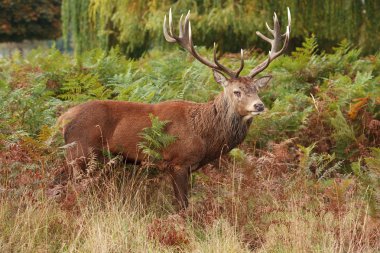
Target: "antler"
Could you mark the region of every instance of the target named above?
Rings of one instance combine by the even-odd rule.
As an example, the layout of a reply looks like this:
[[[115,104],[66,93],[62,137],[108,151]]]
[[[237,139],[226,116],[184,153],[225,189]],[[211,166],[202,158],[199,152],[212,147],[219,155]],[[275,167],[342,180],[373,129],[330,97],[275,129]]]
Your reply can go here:
[[[269,55],[267,59],[252,70],[251,71],[248,76],[252,78],[265,69],[269,66],[270,62],[282,54],[287,47],[289,42],[290,31],[291,25],[291,16],[289,8],[287,8],[288,20],[288,25],[287,25],[285,34],[281,34],[279,21],[278,20],[276,13],[274,13],[274,17],[273,18],[274,22],[274,26],[273,30],[271,29],[267,23],[266,24],[266,25],[268,29],[272,34],[274,38],[272,39],[269,38],[257,31],[256,34],[264,40],[271,44],[271,50],[269,51]],[[281,50],[277,51],[281,41],[282,36],[283,38],[284,36],[284,44]]]
[[[204,58],[197,53],[193,45],[192,39],[190,19],[190,10],[187,14],[184,21],[182,22],[183,15],[181,15],[179,23],[179,36],[173,35],[172,18],[172,13],[170,8],[169,13],[169,31],[167,30],[166,19],[166,14],[164,19],[163,28],[164,37],[168,42],[173,43],[177,42],[179,44],[185,49],[199,61],[203,64],[209,67],[218,71],[223,72],[229,76],[234,78],[238,77],[244,66],[243,49],[241,49],[241,63],[240,67],[237,71],[233,71],[224,66],[218,62],[216,54],[216,45],[214,42],[214,63]]]

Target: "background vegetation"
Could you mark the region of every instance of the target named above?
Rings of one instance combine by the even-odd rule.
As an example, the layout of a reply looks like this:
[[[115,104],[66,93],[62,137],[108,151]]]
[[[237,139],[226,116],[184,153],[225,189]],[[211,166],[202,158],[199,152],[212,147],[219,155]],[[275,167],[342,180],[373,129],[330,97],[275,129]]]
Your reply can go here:
[[[161,1],[149,0],[139,0],[135,1],[123,0],[63,0],[63,31],[67,41],[71,33],[76,50],[80,52],[89,47],[101,47],[106,50],[116,45],[120,45],[122,51],[128,55],[134,57],[140,56],[143,52],[154,47],[167,47],[162,35],[162,26],[163,16],[168,13],[169,8],[173,8],[174,20],[178,21],[180,14],[186,14],[189,9],[192,13],[192,21],[195,44],[211,47],[216,40],[223,50],[229,52],[239,52],[241,48],[250,49],[254,46],[267,51],[267,45],[257,37],[255,31],[266,31],[265,21],[269,22],[275,10],[279,14],[280,20],[286,22],[286,6],[290,7],[293,19],[292,26],[292,45],[300,46],[304,38],[316,34],[322,49],[329,50],[343,39],[347,39],[352,43],[361,47],[366,54],[377,52],[380,39],[378,24],[379,17],[380,2],[375,0],[340,0],[332,1],[328,0],[276,1],[242,0],[216,0],[194,1],[182,0],[178,1],[168,0]]]
[[[376,1],[237,1],[168,1],[86,0],[78,1],[64,0],[62,7],[65,38],[72,37],[76,50],[76,57],[53,48],[34,50],[26,54],[16,53],[0,61],[0,252],[361,252],[380,252],[380,55],[377,51],[378,35],[374,22],[378,8]],[[263,74],[273,74],[271,85],[260,93],[268,109],[266,113],[255,118],[245,142],[225,156],[192,174],[190,206],[186,211],[178,212],[173,208],[170,180],[149,161],[139,166],[125,164],[118,155],[106,163],[98,163],[92,158],[86,171],[75,174],[73,180],[65,184],[52,181],[65,167],[64,144],[55,120],[69,107],[93,99],[109,99],[153,103],[173,99],[182,99],[200,102],[209,101],[223,89],[213,80],[211,71],[177,48],[165,46],[161,32],[162,19],[171,5],[176,16],[190,9],[193,13],[194,38],[202,55],[213,56],[208,47],[216,39],[225,51],[234,51],[241,47],[261,46],[254,31],[262,30],[275,9],[283,19],[283,12],[289,4],[293,15],[293,46],[288,55],[279,57]],[[141,133],[145,140],[141,146],[153,160],[160,158],[153,147],[161,148],[174,139],[158,133],[165,123],[152,119],[156,126]],[[243,75],[266,57],[260,50],[250,50],[246,55],[246,66]],[[225,53],[221,61],[227,65],[238,66],[238,55]]]

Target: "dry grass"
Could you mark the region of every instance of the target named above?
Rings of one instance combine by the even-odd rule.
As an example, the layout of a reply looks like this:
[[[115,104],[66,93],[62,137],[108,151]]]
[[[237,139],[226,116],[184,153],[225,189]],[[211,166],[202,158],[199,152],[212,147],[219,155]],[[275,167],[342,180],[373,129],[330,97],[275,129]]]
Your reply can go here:
[[[70,184],[66,187],[65,194],[59,201],[46,197],[44,188],[34,190],[33,194],[16,195],[4,191],[1,196],[0,215],[0,252],[7,252],[380,252],[380,239],[379,220],[369,216],[365,202],[358,193],[356,180],[349,178],[334,178],[321,182],[306,178],[304,174],[290,166],[284,166],[284,161],[273,160],[273,154],[263,154],[259,160],[250,156],[240,165],[223,158],[220,169],[210,165],[192,176],[192,194],[190,207],[185,211],[177,213],[171,204],[172,196],[170,183],[164,176],[151,176],[147,173],[121,172],[120,168],[113,168],[118,172],[80,187],[81,183]]]

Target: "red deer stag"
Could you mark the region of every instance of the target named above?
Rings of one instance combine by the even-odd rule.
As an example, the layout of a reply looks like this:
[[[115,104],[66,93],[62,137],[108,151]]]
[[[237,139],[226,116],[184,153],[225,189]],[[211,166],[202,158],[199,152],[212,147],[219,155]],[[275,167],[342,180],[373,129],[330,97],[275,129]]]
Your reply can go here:
[[[67,144],[76,142],[75,146],[69,145],[67,152],[67,158],[72,161],[83,164],[91,151],[97,152],[97,157],[101,157],[103,147],[116,154],[122,154],[127,160],[140,162],[145,157],[137,147],[141,139],[140,134],[143,129],[151,126],[150,114],[169,122],[166,126],[167,133],[176,137],[176,141],[162,151],[163,164],[167,164],[167,170],[171,176],[175,196],[181,208],[185,208],[188,204],[188,182],[189,174],[231,150],[244,140],[254,115],[258,115],[264,111],[264,105],[258,95],[259,89],[265,86],[272,76],[254,78],[262,71],[287,48],[289,40],[291,17],[288,8],[288,23],[285,34],[281,34],[280,27],[276,14],[274,14],[274,28],[272,29],[266,24],[274,39],[270,39],[257,31],[257,35],[272,45],[267,59],[250,71],[248,76],[238,77],[244,66],[243,51],[241,49],[241,64],[239,69],[234,71],[221,64],[217,59],[215,45],[214,46],[214,63],[199,55],[193,46],[189,12],[182,22],[182,15],[179,24],[179,37],[173,34],[171,9],[169,13],[169,30],[167,29],[166,16],[163,25],[164,38],[169,42],[179,44],[196,59],[213,70],[214,79],[225,89],[214,100],[207,103],[197,103],[186,101],[168,101],[155,104],[150,104],[116,101],[92,101],[73,107],[61,116],[59,120],[63,128],[64,139]],[[282,38],[284,42],[282,48],[280,46]]]

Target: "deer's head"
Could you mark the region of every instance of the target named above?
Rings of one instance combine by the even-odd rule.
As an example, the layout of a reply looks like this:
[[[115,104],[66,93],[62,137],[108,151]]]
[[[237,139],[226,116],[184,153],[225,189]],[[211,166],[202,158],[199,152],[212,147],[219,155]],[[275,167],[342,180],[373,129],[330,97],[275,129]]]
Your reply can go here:
[[[172,17],[171,8],[169,12],[169,31],[167,30],[166,15],[164,19],[163,28],[165,39],[169,42],[179,44],[199,61],[213,70],[214,77],[215,81],[222,85],[224,89],[224,93],[227,97],[231,107],[244,118],[249,118],[264,111],[265,107],[258,95],[259,90],[267,85],[272,76],[266,76],[259,78],[255,78],[258,74],[268,67],[273,60],[282,54],[288,45],[290,33],[291,17],[289,7],[288,10],[288,23],[285,34],[281,34],[279,21],[275,12],[274,15],[274,26],[272,30],[266,22],[267,28],[273,36],[273,40],[258,32],[255,33],[260,37],[272,45],[267,59],[251,70],[247,76],[239,77],[240,72],[244,69],[244,52],[241,48],[241,60],[240,68],[234,71],[226,67],[219,62],[216,55],[216,45],[214,42],[214,63],[208,60],[197,53],[193,45],[190,20],[190,10],[183,21],[182,14],[179,23],[179,36],[173,35]],[[284,43],[281,49],[279,49],[283,37]]]
[[[229,100],[230,105],[237,113],[243,117],[249,118],[252,116],[260,114],[264,111],[265,107],[258,94],[259,90],[267,85],[272,76],[265,76],[257,79],[255,78],[244,77],[232,78],[228,79],[222,74],[216,70],[213,71],[215,81],[222,85],[224,89],[225,96],[227,96]]]

